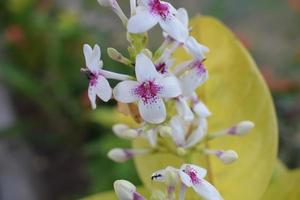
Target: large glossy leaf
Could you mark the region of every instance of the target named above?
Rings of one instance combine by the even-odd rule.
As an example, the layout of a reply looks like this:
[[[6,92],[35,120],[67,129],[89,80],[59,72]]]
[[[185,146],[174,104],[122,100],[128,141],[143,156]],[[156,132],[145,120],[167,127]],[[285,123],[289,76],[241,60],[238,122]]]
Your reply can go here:
[[[269,185],[265,193],[261,199],[262,200],[296,200],[300,199],[300,192],[299,188],[300,178],[300,169],[292,170],[288,170],[282,163],[278,162],[277,166],[274,171]]]
[[[199,89],[198,94],[207,104],[213,114],[209,120],[209,132],[213,132],[229,126],[243,120],[252,120],[255,124],[255,128],[247,135],[243,137],[228,137],[220,138],[210,142],[206,142],[207,146],[213,149],[233,149],[237,151],[240,157],[236,163],[229,165],[223,165],[220,161],[213,157],[206,158],[199,153],[193,155],[192,162],[206,167],[210,171],[208,178],[219,190],[225,199],[232,200],[256,200],[261,198],[269,182],[272,173],[277,151],[277,123],[271,95],[263,79],[250,55],[237,39],[222,23],[211,17],[197,17],[190,23],[193,28],[192,34],[196,39],[210,48],[210,53],[207,54],[207,60],[205,63],[208,69],[210,77],[208,81]],[[184,161],[177,157],[166,154],[158,154],[158,155],[143,157],[137,157],[135,161],[140,177],[147,188],[151,189],[154,185],[149,178],[152,172],[168,165],[180,166]],[[186,60],[189,56],[181,51],[174,56],[179,61]],[[135,147],[139,147],[147,145],[144,141],[140,140],[133,143]],[[190,196],[186,199],[199,199],[193,196]]]

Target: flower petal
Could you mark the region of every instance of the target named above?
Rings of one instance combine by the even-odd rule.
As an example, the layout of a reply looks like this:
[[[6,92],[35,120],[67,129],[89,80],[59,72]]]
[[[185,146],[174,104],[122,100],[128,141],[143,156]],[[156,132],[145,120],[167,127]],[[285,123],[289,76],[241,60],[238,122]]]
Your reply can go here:
[[[158,18],[150,13],[149,11],[140,7],[137,7],[137,14],[131,17],[128,22],[127,26],[128,32],[133,33],[141,33],[145,32],[149,30],[158,23]]]
[[[187,73],[180,77],[179,81],[180,80],[182,92],[184,96],[191,96],[196,89],[208,79],[208,75],[207,71],[204,72],[200,74],[199,73],[197,70],[198,69],[193,68]]]
[[[163,100],[160,98],[159,98],[147,103],[145,103],[141,100],[139,101],[138,106],[139,110],[141,115],[144,120],[150,123],[156,124],[161,123],[166,119],[166,109]]]
[[[181,180],[184,184],[185,185],[189,187],[193,186],[192,185],[192,182],[190,178],[185,172],[181,171],[179,171],[179,175],[181,179]]]
[[[101,58],[101,52],[100,47],[96,44],[94,45],[94,49],[92,49],[89,45],[85,44],[83,48],[83,50],[86,62],[87,67],[90,71],[94,73],[98,72],[99,69],[102,68],[102,61],[100,60]]]
[[[109,84],[109,83],[106,78],[102,76],[98,76],[96,85],[95,86],[95,90],[96,94],[99,98],[105,102],[109,101],[111,99],[112,95],[112,90]]]
[[[123,103],[131,103],[136,101],[139,99],[138,96],[135,95],[134,90],[138,85],[139,83],[135,81],[127,80],[128,81],[123,81],[117,84],[113,91],[114,97],[117,101],[119,101]]]
[[[189,22],[188,15],[188,14],[186,10],[187,9],[181,8],[180,7],[177,11],[177,12],[176,16],[185,27],[188,27],[188,20]]]
[[[189,34],[188,31],[187,27],[184,27],[184,26],[176,17],[172,15],[167,15],[169,16],[165,19],[161,19],[160,18],[159,23],[161,27],[165,32],[169,34],[169,36],[176,40],[180,42],[185,42]]]
[[[176,109],[179,115],[186,121],[192,121],[194,119],[194,115],[189,106],[186,100],[187,99],[185,99],[181,97],[179,97],[176,102]]]
[[[183,146],[185,142],[185,125],[182,119],[178,116],[173,116],[170,122],[170,126],[172,129],[172,137],[177,146]]]
[[[196,172],[198,178],[202,178],[201,179],[205,177],[207,173],[207,170],[203,168],[196,165],[190,164],[184,164],[180,167],[180,171],[184,171],[184,172],[188,173],[188,171],[193,170]]]
[[[88,91],[88,95],[92,108],[92,109],[96,109],[96,93],[95,86],[93,86],[89,85]]]
[[[188,51],[194,56],[198,59],[203,60],[205,58],[204,54],[208,52],[209,52],[209,51],[208,47],[207,47],[203,45],[198,42],[197,41],[195,38],[190,36],[185,43],[185,46]]]
[[[151,80],[162,77],[157,71],[154,64],[153,63],[147,56],[142,53],[141,53],[136,56],[136,62],[135,71],[138,82],[141,82],[139,83],[146,81]]]
[[[159,80],[161,87],[162,85],[162,90],[159,95],[164,98],[172,98],[177,97],[182,94],[181,89],[178,79],[174,76],[167,76]]]
[[[204,137],[206,133],[207,122],[205,118],[199,118],[201,119],[196,121],[198,121],[198,127],[194,130],[193,131],[189,137],[188,138],[185,145],[185,148],[188,148],[193,146],[199,142]]]
[[[193,188],[203,199],[208,200],[223,200],[222,196],[220,194],[213,185],[212,185],[207,181],[203,179],[202,178],[200,183],[193,186]]]
[[[153,147],[155,147],[157,143],[157,131],[155,129],[151,129],[147,131],[146,134],[147,137],[150,145]]]

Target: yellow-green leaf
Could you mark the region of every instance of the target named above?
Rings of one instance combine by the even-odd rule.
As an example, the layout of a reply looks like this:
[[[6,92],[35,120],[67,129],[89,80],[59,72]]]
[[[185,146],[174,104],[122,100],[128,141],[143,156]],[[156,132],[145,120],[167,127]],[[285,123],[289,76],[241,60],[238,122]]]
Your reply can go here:
[[[300,169],[292,170],[288,170],[282,163],[278,162],[277,166],[274,171],[269,185],[268,188],[265,193],[261,199],[262,200],[296,200],[300,199],[300,192],[299,188],[300,178]]]
[[[269,182],[273,169],[276,158],[277,148],[277,123],[272,99],[269,91],[255,63],[247,51],[240,43],[237,39],[222,23],[215,19],[210,17],[197,17],[190,23],[193,28],[192,34],[197,40],[210,48],[205,63],[209,72],[210,79],[198,90],[199,97],[203,99],[213,114],[209,119],[209,131],[210,133],[230,126],[242,120],[250,120],[255,123],[255,127],[248,135],[241,137],[225,137],[217,139],[211,142],[206,142],[207,146],[213,149],[233,149],[238,152],[240,159],[232,165],[224,165],[220,161],[213,157],[206,158],[199,153],[195,153],[192,159],[193,163],[206,167],[209,171],[208,179],[217,187],[225,199],[232,200],[256,200],[261,198]],[[137,157],[135,161],[140,177],[147,188],[153,188],[154,185],[149,178],[152,172],[168,165],[180,166],[184,161],[179,158],[174,156],[162,154],[151,156]],[[178,62],[190,58],[183,51],[179,51],[175,56]],[[144,141],[139,140],[133,143],[135,147],[139,147],[147,145]],[[188,196],[189,200],[199,198]]]

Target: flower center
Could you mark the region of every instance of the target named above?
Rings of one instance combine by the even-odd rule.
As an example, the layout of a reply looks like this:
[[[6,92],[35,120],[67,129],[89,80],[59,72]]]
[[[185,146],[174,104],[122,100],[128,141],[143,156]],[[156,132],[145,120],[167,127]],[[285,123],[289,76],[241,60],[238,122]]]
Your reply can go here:
[[[90,73],[88,76],[90,85],[93,86],[95,86],[97,83],[98,75],[93,73]]]
[[[169,8],[167,4],[164,4],[159,1],[161,0],[154,0],[150,2],[149,5],[151,9],[151,12],[158,15],[163,19],[165,20],[167,17],[169,13]]]
[[[192,66],[192,68],[196,69],[196,72],[200,75],[204,75],[202,74],[206,73],[206,69],[202,60],[201,61],[199,60],[197,61],[195,61]]]
[[[145,104],[151,103],[155,101],[158,97],[157,98],[157,94],[161,91],[162,87],[157,84],[152,80],[144,82],[137,87],[134,92],[136,95],[140,97]]]
[[[166,67],[166,63],[164,62],[160,62],[162,63],[159,63],[155,66],[157,71],[161,73],[162,74],[166,73],[167,71]]]
[[[187,172],[187,174],[190,178],[193,185],[199,184],[201,181],[197,176],[197,171],[190,167],[187,167],[186,174]]]

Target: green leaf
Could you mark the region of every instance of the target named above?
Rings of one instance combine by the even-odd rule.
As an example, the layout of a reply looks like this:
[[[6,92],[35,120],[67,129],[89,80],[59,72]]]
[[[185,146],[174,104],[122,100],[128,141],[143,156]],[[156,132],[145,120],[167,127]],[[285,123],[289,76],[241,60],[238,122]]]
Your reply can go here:
[[[208,168],[209,174],[206,178],[214,184],[221,193],[224,199],[237,200],[256,200],[261,198],[270,180],[276,159],[278,138],[277,133],[277,122],[271,95],[255,63],[247,51],[232,33],[222,23],[215,19],[210,17],[197,17],[190,23],[193,28],[192,34],[197,40],[210,48],[205,63],[209,72],[210,78],[198,91],[199,96],[207,105],[213,114],[209,119],[209,133],[231,126],[242,120],[250,120],[255,123],[255,127],[248,135],[241,137],[223,137],[210,142],[206,142],[206,146],[213,149],[232,149],[238,152],[240,159],[236,162],[230,165],[224,165],[217,159],[213,157],[206,157],[199,153],[195,153],[192,157],[192,163]],[[143,183],[149,189],[154,188],[157,184],[152,183],[150,179],[151,173],[158,169],[164,168],[169,165],[173,165],[178,168],[184,161],[180,158],[167,154],[158,154],[149,156],[137,157],[135,160],[138,172]],[[190,57],[183,50],[176,53],[175,57],[177,62],[186,60]],[[143,147],[148,144],[143,140],[136,140],[133,145],[136,147]],[[199,199],[192,193],[187,199]]]

